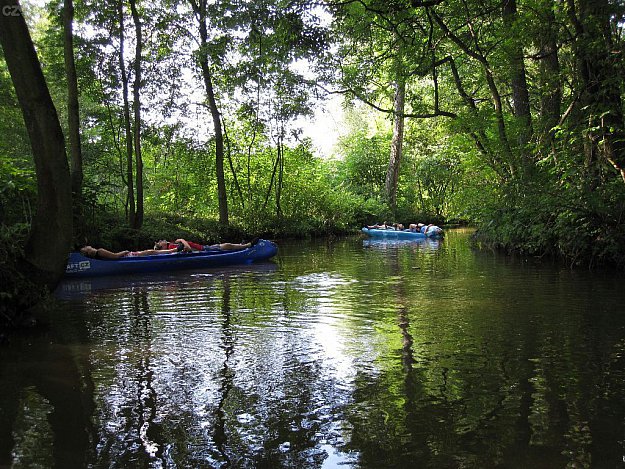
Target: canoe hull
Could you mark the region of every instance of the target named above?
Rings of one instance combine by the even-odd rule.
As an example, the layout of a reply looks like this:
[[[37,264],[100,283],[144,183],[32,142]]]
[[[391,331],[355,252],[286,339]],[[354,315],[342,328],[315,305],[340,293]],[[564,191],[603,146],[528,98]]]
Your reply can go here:
[[[361,231],[368,236],[375,238],[402,239],[414,239],[412,240],[431,238],[440,238],[440,234],[438,233],[431,235],[433,236],[428,235],[418,232],[409,231],[405,230],[395,230],[371,229],[363,227]]]
[[[274,256],[279,251],[275,244],[266,240],[261,240],[250,248],[238,251],[210,252],[202,252],[163,254],[139,257],[129,257],[116,260],[100,260],[89,258],[74,252],[70,253],[65,275],[66,278],[86,277],[172,271],[172,270],[195,269],[240,264],[247,264],[268,259]]]

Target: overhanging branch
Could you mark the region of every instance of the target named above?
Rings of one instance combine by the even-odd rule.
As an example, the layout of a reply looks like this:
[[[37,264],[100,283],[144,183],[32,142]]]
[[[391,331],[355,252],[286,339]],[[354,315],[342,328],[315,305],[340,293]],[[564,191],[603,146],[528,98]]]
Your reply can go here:
[[[397,114],[393,109],[389,109],[378,105],[366,98],[356,90],[350,88],[339,90],[327,90],[322,85],[318,85],[322,90],[328,94],[333,94],[352,95],[375,110],[388,114]],[[438,109],[438,105],[436,105],[436,110],[434,112],[426,113],[403,113],[397,116],[399,117],[410,118],[426,118],[443,117],[456,118],[457,114],[451,112]]]

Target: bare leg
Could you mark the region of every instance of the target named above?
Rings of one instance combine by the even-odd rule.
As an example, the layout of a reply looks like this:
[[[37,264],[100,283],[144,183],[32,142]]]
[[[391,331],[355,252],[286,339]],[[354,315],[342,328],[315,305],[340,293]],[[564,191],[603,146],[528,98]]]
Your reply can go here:
[[[164,254],[173,253],[178,251],[177,247],[172,249],[159,249],[161,250],[150,249],[139,251],[137,251],[133,252],[133,256],[146,256]],[[130,251],[125,251],[126,255]]]
[[[222,243],[218,245],[220,249],[225,251],[230,250],[240,250],[245,249],[251,247],[251,243],[240,244],[232,243]]]
[[[103,248],[99,248],[97,251],[100,258],[105,259],[118,259],[126,256],[129,252],[128,250],[116,252],[112,252]]]
[[[94,258],[107,259],[112,259],[110,260],[118,259],[127,255],[129,251],[121,251],[115,253],[103,248],[96,249],[90,246],[86,246],[80,249],[81,254],[88,257]]]

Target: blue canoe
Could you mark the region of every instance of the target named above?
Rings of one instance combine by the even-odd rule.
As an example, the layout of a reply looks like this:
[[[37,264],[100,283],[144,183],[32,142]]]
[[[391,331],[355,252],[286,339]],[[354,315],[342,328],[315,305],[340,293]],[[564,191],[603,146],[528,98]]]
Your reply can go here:
[[[371,237],[376,238],[405,239],[410,239],[417,240],[415,239],[437,238],[441,238],[441,233],[423,234],[423,233],[406,230],[380,229],[370,229],[366,227],[362,227],[362,232]]]
[[[201,252],[162,254],[138,257],[127,257],[116,260],[100,260],[89,258],[75,252],[70,253],[65,276],[69,278],[130,274],[190,269],[240,264],[247,264],[268,259],[274,256],[278,250],[276,244],[266,240],[259,240],[257,244],[244,250],[215,252]]]

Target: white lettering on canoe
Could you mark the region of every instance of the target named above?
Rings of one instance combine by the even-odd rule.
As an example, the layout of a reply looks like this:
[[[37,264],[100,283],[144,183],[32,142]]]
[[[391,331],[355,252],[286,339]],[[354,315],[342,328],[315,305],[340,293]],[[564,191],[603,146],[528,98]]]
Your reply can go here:
[[[91,267],[90,261],[79,261],[81,262],[70,263],[67,265],[66,272],[75,272],[84,271],[90,269]]]

